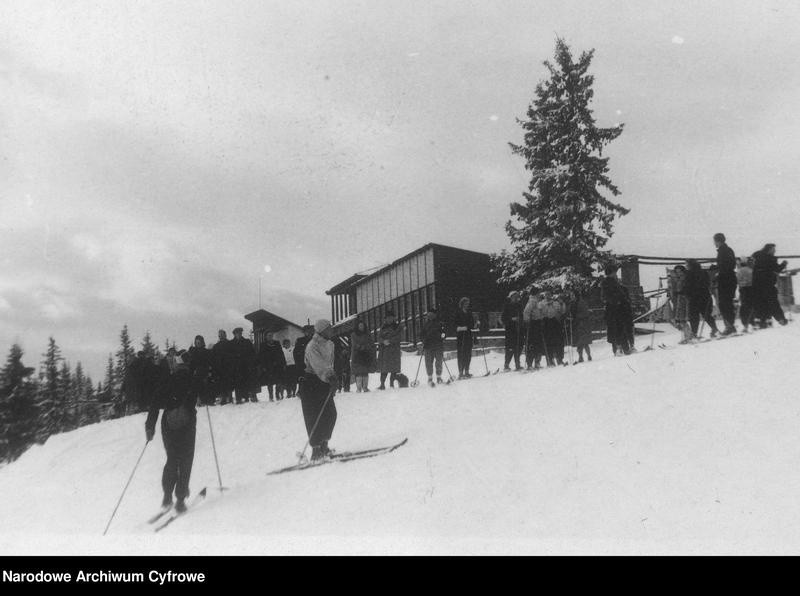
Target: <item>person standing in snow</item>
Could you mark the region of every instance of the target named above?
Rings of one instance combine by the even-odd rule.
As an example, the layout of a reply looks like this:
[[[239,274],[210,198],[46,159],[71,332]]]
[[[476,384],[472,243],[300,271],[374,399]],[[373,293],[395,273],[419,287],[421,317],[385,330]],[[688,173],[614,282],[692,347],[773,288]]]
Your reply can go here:
[[[774,317],[781,325],[785,325],[787,321],[779,302],[776,288],[778,274],[784,270],[789,262],[785,260],[779,264],[775,255],[776,249],[775,244],[766,244],[763,249],[753,254],[753,283],[754,303],[756,315],[760,320],[760,327],[765,328],[770,318]]]
[[[516,371],[521,369],[520,360],[521,343],[523,316],[523,308],[519,291],[511,291],[505,302],[501,317],[505,330],[505,351],[504,370],[509,371],[512,358],[514,359]]]
[[[612,346],[612,350],[615,356],[620,351],[625,354],[630,354],[630,348],[627,328],[626,330],[627,296],[616,275],[618,268],[615,264],[610,264],[604,269],[605,277],[600,281],[601,298],[605,305],[605,316],[607,328],[607,340]]]
[[[397,379],[397,374],[401,372],[400,326],[396,319],[393,311],[387,310],[384,322],[380,329],[378,336],[379,346],[380,390],[385,390],[385,382],[388,374],[390,376],[390,387],[394,387],[394,384]]]
[[[753,291],[752,282],[753,278],[752,257],[746,260],[738,259],[738,266],[736,274],[739,291],[740,302],[739,315],[743,327],[743,331],[747,332],[752,321],[753,307]]]
[[[422,336],[423,352],[429,387],[436,387],[433,380],[434,364],[435,360],[436,383],[443,383],[442,374],[444,341],[445,335],[444,325],[439,321],[436,309],[431,309],[426,314],[422,329]]]
[[[283,397],[279,387],[284,379],[286,367],[286,362],[283,350],[279,342],[276,341],[272,333],[266,333],[265,340],[259,347],[259,351],[257,357],[257,363],[259,382],[259,386],[266,386],[268,391],[269,401],[281,400]]]
[[[716,323],[712,315],[712,299],[710,291],[710,281],[707,272],[703,270],[698,261],[691,259],[687,261],[687,275],[685,289],[689,305],[689,320],[693,337],[697,338],[699,319],[701,315],[709,327],[712,339],[718,334]]]
[[[464,296],[459,302],[459,306],[454,319],[456,329],[457,351],[457,358],[459,373],[459,379],[472,377],[469,371],[472,355],[474,318],[470,306],[470,299]]]
[[[243,328],[238,327],[233,330],[234,337],[230,342],[230,349],[233,361],[235,399],[237,404],[244,403],[257,400],[252,390],[256,380],[255,375],[255,350],[251,340],[243,337]]]
[[[539,307],[542,313],[543,319],[542,321],[545,344],[545,352],[548,366],[560,365],[564,365],[564,339],[562,321],[565,310],[563,303],[556,297],[547,291],[542,294],[543,299],[540,303]]]
[[[726,238],[724,234],[718,233],[712,237],[717,250],[717,284],[718,306],[720,313],[725,325],[722,335],[728,335],[736,332],[734,298],[737,289],[736,264],[736,258],[734,252],[726,243]]]
[[[282,349],[286,364],[286,368],[284,377],[282,384],[286,392],[286,397],[289,398],[296,396],[298,374],[296,368],[293,351],[291,346],[291,342],[288,338],[283,340],[282,345]]]
[[[340,392],[350,392],[351,378],[351,370],[350,361],[351,353],[350,348],[343,337],[338,337],[334,340],[335,350],[335,371],[337,375],[337,390]]]
[[[586,353],[588,361],[592,361],[590,346],[592,342],[592,337],[591,318],[589,306],[585,296],[576,290],[573,294],[573,299],[570,306],[571,344],[577,349],[578,359],[575,364],[584,362],[583,354]]]
[[[227,334],[225,330],[220,329],[218,332],[218,342],[211,347],[211,354],[212,370],[216,392],[219,395],[221,406],[231,402],[235,376],[234,365],[234,360],[231,348],[230,340],[227,339]]]
[[[298,394],[300,398],[305,425],[312,450],[311,460],[315,461],[324,458],[331,453],[328,446],[337,418],[337,412],[333,396],[336,391],[337,379],[334,365],[335,349],[332,340],[332,328],[329,320],[319,319],[314,326],[315,333],[305,347],[304,356],[304,370]]]
[[[364,321],[359,319],[356,324],[356,327],[351,336],[351,371],[355,378],[357,392],[369,392],[368,383],[369,373],[373,371],[375,367],[375,351],[373,341]]]
[[[211,370],[211,352],[206,347],[203,335],[197,335],[194,340],[194,344],[188,349],[189,367],[191,378],[191,389],[192,395],[204,405],[213,404],[215,396],[211,390],[209,382],[209,377]]]
[[[523,312],[523,318],[527,331],[526,367],[528,370],[540,368],[541,359],[546,350],[545,341],[543,319],[543,312],[540,306],[542,301],[542,297],[537,288],[530,289],[530,295]]]
[[[162,484],[163,494],[162,507],[166,508],[172,506],[173,492],[176,499],[175,510],[180,513],[186,510],[185,500],[190,495],[189,484],[193,462],[196,432],[196,400],[191,389],[191,374],[186,362],[189,354],[179,355],[174,348],[170,348],[167,355],[161,362],[161,373],[159,382],[158,397],[150,407],[145,424],[146,438],[149,443],[154,437],[156,424],[160,409],[164,410],[161,421],[161,432],[167,458],[162,474]]]

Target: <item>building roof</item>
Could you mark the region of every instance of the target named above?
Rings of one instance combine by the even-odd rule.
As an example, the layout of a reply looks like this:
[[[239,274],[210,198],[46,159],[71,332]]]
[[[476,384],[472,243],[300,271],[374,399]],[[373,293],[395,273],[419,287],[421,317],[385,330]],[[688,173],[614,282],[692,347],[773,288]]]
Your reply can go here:
[[[274,330],[276,331],[288,327],[294,327],[302,330],[302,326],[291,322],[279,316],[262,309],[260,309],[246,315],[245,318],[253,323],[253,326],[261,329]]]
[[[431,248],[440,248],[478,254],[487,254],[475,251],[453,247],[435,243],[429,243],[421,247],[366,275],[362,274],[356,274],[345,280],[327,291],[326,294],[329,295],[336,293],[342,293],[350,287],[361,283],[381,274],[385,271],[414,256]]]

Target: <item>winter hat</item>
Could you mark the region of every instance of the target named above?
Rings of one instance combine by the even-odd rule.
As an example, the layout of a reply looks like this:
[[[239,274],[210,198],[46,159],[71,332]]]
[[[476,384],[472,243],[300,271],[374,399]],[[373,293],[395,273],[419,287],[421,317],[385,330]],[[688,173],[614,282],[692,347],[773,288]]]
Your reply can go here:
[[[320,333],[325,330],[331,327],[331,323],[326,319],[320,319],[315,322],[314,327],[315,332]]]
[[[242,333],[243,332],[243,328],[239,327],[233,329],[233,333],[236,334],[238,331],[238,333]]]

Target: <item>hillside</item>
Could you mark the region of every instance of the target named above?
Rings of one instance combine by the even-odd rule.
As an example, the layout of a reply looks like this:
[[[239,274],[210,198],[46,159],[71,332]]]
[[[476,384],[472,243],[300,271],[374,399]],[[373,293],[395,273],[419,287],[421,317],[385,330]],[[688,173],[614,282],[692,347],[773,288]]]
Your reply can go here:
[[[528,374],[508,373],[441,386],[377,391],[376,375],[371,376],[372,393],[337,395],[339,418],[331,445],[340,451],[386,444],[408,436],[408,444],[390,455],[276,476],[265,473],[294,462],[306,439],[298,400],[210,408],[224,482],[231,490],[219,494],[205,409],[199,411],[192,491],[208,485],[209,499],[158,535],[144,521],[158,509],[164,450],[159,436],[149,445],[107,537],[100,536],[144,443],[144,414],[102,423],[52,437],[0,471],[0,553],[169,554],[402,553],[796,553],[800,547],[800,509],[794,506],[800,493],[800,453],[797,355],[800,351],[800,326],[795,324],[724,340],[612,358],[606,342],[594,342],[594,362]],[[664,325],[656,343],[677,344],[678,334]],[[413,379],[418,359],[407,355],[403,369]],[[472,373],[484,373],[483,358],[474,358]],[[488,356],[492,371],[503,364],[501,355]]]

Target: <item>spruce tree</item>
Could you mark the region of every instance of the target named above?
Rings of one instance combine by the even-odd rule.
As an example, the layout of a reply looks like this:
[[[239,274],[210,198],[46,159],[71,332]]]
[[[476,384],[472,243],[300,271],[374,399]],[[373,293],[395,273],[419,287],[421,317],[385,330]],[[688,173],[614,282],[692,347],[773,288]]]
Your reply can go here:
[[[153,343],[150,332],[151,331],[147,330],[141,344],[141,350],[147,358],[155,361],[157,359],[159,352],[158,346]]]
[[[5,364],[0,373],[0,461],[13,460],[25,451],[35,441],[37,412],[35,401],[36,393],[36,384],[31,378],[36,369],[24,365],[22,361],[23,351],[18,344],[13,344]]]
[[[50,336],[47,350],[43,357],[39,374],[39,385],[38,406],[40,413],[37,431],[37,440],[44,443],[50,435],[62,432],[64,420],[64,404],[60,390],[62,385],[59,366],[63,358],[54,338]]]
[[[129,404],[123,388],[127,375],[128,366],[135,354],[135,350],[130,339],[126,323],[122,329],[120,335],[120,346],[116,353],[115,372],[115,387],[114,404],[115,416],[123,416],[130,412],[135,412],[135,406]]]
[[[612,222],[629,211],[600,193],[602,189],[615,198],[621,193],[608,176],[608,158],[603,156],[603,148],[622,133],[623,124],[601,129],[597,126],[590,106],[593,96],[594,77],[587,73],[595,51],[584,52],[575,61],[569,46],[561,39],[557,39],[554,63],[544,61],[550,76],[536,86],[535,98],[527,110],[527,120],[518,120],[524,132],[523,144],[510,144],[512,152],[523,157],[531,178],[527,191],[523,192],[524,202],[515,202],[510,205],[512,219],[505,225],[512,249],[493,256],[493,264],[501,283],[514,287],[528,288],[534,286],[555,291],[585,289],[592,283],[593,267],[607,263],[612,257],[604,248],[612,234]]]

